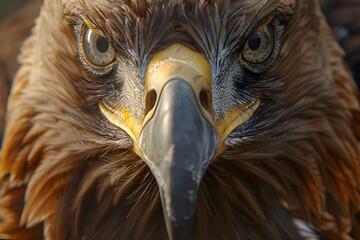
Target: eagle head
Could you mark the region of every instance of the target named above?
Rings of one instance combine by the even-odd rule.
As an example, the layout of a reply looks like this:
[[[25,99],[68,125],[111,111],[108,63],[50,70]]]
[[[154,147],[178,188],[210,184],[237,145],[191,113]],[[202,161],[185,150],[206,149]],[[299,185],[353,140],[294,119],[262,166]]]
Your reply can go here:
[[[22,65],[15,79],[8,111],[8,120],[0,164],[0,176],[2,184],[1,216],[6,208],[8,218],[0,219],[0,232],[5,232],[5,236],[27,236],[44,231],[44,237],[57,239],[301,239],[297,222],[307,222],[309,227],[322,236],[349,234],[349,223],[346,219],[359,203],[360,176],[358,139],[354,130],[354,110],[359,111],[359,103],[355,96],[355,88],[342,62],[342,52],[331,35],[316,1],[300,0],[196,0],[117,0],[111,1],[63,0],[45,1],[31,36],[25,43],[20,58]]]

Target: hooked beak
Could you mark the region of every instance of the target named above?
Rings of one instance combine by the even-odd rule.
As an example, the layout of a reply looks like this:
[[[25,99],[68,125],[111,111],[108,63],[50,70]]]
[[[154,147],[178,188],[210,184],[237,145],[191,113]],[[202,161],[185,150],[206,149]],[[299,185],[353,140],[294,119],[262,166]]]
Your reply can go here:
[[[205,116],[212,120],[210,109],[205,107],[210,106],[211,94],[211,75],[208,62],[199,54],[179,45],[175,45],[157,54],[151,61],[148,67],[146,82],[146,100],[148,112],[146,116],[146,123],[140,136],[140,147],[142,151],[143,158],[150,168],[158,183],[163,207],[165,221],[170,239],[176,240],[187,239],[190,235],[196,204],[197,194],[201,179],[214,156],[218,144],[217,134],[212,123],[207,120]]]
[[[101,103],[100,108],[109,121],[126,131],[132,138],[134,142],[133,151],[145,161],[158,183],[169,240],[184,240],[190,238],[196,206],[197,195],[201,180],[213,159],[225,149],[224,141],[229,133],[248,119],[259,106],[259,101],[255,101],[250,105],[230,109],[227,115],[215,121],[212,104],[212,91],[211,70],[208,62],[201,54],[179,44],[175,44],[156,54],[148,64],[145,83],[145,111],[143,120],[132,118],[128,111],[123,109],[116,111]]]
[[[145,126],[140,137],[140,144],[145,162],[148,164],[159,185],[166,225],[170,239],[187,239],[191,230],[193,217],[195,209],[197,194],[201,179],[214,155],[217,144],[216,132],[209,122],[203,117],[199,108],[197,105],[195,96],[190,85],[183,79],[176,78],[170,81],[165,85],[158,104],[157,109],[153,117]]]

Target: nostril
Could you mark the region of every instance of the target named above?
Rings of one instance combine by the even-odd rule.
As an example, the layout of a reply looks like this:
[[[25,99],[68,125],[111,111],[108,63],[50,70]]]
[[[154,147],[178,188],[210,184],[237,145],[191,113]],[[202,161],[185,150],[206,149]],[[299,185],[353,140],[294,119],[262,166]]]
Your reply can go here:
[[[153,89],[149,91],[146,96],[145,103],[145,108],[144,115],[146,116],[151,109],[155,106],[157,95],[156,91]]]
[[[211,105],[210,100],[211,102],[210,93],[208,90],[201,90],[199,97],[200,98],[200,102],[202,106],[206,111],[211,112]]]

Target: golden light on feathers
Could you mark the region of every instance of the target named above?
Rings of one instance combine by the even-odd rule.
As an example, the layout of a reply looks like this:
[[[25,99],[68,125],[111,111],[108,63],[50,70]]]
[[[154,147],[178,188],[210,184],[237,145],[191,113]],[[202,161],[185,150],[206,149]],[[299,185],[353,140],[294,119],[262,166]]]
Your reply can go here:
[[[360,116],[359,93],[343,61],[343,52],[337,44],[315,0],[259,0],[253,1],[211,0],[205,1],[171,0],[102,1],[70,0],[55,1],[45,0],[31,35],[24,44],[19,59],[21,64],[14,81],[7,111],[7,124],[0,157],[0,238],[20,239],[227,239],[303,239],[307,230],[320,239],[359,239],[360,165]],[[150,73],[149,68],[174,59],[175,63],[167,69]],[[172,54],[159,58],[163,52]],[[187,71],[178,71],[179,66]]]

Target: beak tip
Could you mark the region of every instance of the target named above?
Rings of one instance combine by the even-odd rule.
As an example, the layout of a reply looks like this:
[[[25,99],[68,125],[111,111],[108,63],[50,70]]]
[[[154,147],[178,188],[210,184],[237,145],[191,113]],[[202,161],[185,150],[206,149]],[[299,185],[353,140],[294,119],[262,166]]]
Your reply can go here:
[[[192,220],[189,216],[188,220],[181,223],[177,221],[173,221],[168,225],[167,223],[167,230],[170,240],[186,240],[190,237],[192,229]]]
[[[197,191],[199,185],[194,183],[190,186],[189,190],[179,189],[176,185],[166,184],[162,187],[160,187],[160,195],[162,200],[162,204],[165,223],[169,239],[172,240],[185,240],[189,239],[192,231],[193,225],[194,215],[196,207]]]

